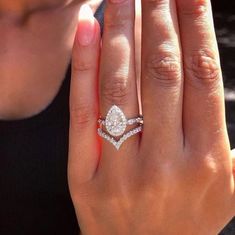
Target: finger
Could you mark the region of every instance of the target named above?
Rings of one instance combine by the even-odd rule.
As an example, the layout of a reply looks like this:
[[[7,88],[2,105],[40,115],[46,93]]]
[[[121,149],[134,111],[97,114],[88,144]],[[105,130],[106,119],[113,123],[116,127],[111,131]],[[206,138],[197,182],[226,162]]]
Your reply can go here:
[[[100,72],[100,107],[101,115],[104,119],[108,112],[113,105],[119,106],[127,118],[133,118],[139,115],[138,104],[135,71],[134,40],[134,0],[116,1],[118,0],[108,0],[106,5],[102,46]],[[104,139],[103,144],[103,157],[102,161],[106,161],[106,156],[110,161],[110,155],[113,158],[118,155],[122,156],[133,149],[137,149],[138,141],[138,135],[135,135],[124,142],[118,152],[114,146]],[[133,129],[133,125],[127,130]]]
[[[194,149],[206,149],[210,146],[224,144],[224,138],[227,134],[226,131],[224,101],[222,78],[219,57],[212,15],[211,5],[209,0],[177,0],[182,44],[184,55],[185,88],[184,109],[184,126],[186,137],[186,139]]]
[[[234,148],[231,152],[232,158],[233,167],[234,177],[235,179],[235,150]]]
[[[232,170],[233,176],[232,174],[233,182],[233,186],[234,188],[233,195],[234,202],[233,207],[235,212],[235,149],[234,149],[232,150],[231,151],[231,157],[232,161],[231,159],[232,163]]]
[[[100,42],[100,31],[98,23],[94,18],[91,10],[87,5],[83,5],[80,10],[78,27],[73,50],[71,87],[70,102],[70,125],[69,148],[69,178],[73,185],[77,185],[77,183],[81,183],[91,179],[96,169],[99,155],[99,151],[96,131],[97,127],[98,110],[97,95],[97,81],[98,65]],[[76,190],[77,186],[71,188]]]
[[[179,33],[176,6],[174,0],[160,0],[162,1],[143,0],[142,3],[142,22],[143,26],[142,47],[142,99],[144,119],[145,121],[143,136],[143,143],[148,149],[151,142],[159,148],[164,148],[164,152],[172,148],[182,146],[183,139],[182,134],[182,113],[183,81],[181,61],[181,52],[179,40]],[[171,148],[166,148],[166,146],[171,146]]]
[[[142,26],[142,15],[141,4],[141,0],[136,0],[135,3],[136,7],[135,5],[135,55],[136,67],[135,65],[136,71],[137,86],[138,96],[138,100],[140,111],[140,113],[142,113],[141,96],[141,56],[141,44]]]

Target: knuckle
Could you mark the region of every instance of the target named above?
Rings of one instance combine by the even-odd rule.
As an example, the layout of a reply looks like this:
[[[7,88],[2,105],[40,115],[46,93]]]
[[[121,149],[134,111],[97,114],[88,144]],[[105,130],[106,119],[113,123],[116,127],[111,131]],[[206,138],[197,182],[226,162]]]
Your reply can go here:
[[[169,3],[168,0],[145,0],[144,3],[147,4],[152,7],[156,8],[157,7],[161,7],[162,5],[166,5],[166,7]]]
[[[180,12],[183,15],[191,17],[200,17],[204,15],[207,11],[208,1],[206,0],[193,0],[192,3],[188,4],[186,1],[182,6]]]
[[[105,24],[104,24],[107,31],[112,30],[122,31],[130,25],[133,20],[132,14],[126,11],[128,10],[118,9],[114,10],[116,11],[111,11],[107,10],[105,13]]]
[[[123,19],[118,19],[117,21],[107,20],[105,21],[105,25],[106,29],[111,30],[117,30],[121,31],[125,28],[127,23],[127,19],[125,19],[121,18]]]
[[[171,53],[157,53],[148,57],[150,58],[148,60],[147,58],[146,69],[147,73],[146,74],[147,78],[153,79],[162,85],[167,87],[178,86],[181,81],[181,65],[179,57],[175,54]]]
[[[88,125],[96,120],[96,112],[93,106],[92,108],[91,105],[80,103],[82,104],[76,105],[70,105],[70,122],[73,128],[77,129],[81,129],[83,127],[88,126]]]
[[[102,97],[106,103],[111,104],[124,105],[127,103],[130,92],[130,82],[129,82],[123,77],[112,77],[112,79],[109,78],[111,77],[107,77],[107,79],[104,79],[104,81],[101,87],[102,91],[101,90],[102,96]]]
[[[218,174],[219,170],[218,168],[219,164],[214,157],[210,154],[206,155],[208,156],[200,157],[196,156],[192,159],[195,159],[192,161],[194,170],[191,170],[191,174],[192,172],[196,177],[204,180],[205,181],[209,182],[214,179],[216,179],[216,177]]]
[[[219,84],[220,78],[220,67],[216,59],[215,58],[214,53],[208,50],[205,50],[194,53],[193,54],[190,59],[185,62],[186,66],[186,69],[188,73],[188,78],[189,82],[193,85],[200,86],[215,86]]]
[[[93,70],[95,68],[94,65],[95,67],[94,63],[88,62],[90,61],[86,61],[79,59],[75,60],[73,60],[73,62],[72,67],[74,71],[79,72],[85,72]]]

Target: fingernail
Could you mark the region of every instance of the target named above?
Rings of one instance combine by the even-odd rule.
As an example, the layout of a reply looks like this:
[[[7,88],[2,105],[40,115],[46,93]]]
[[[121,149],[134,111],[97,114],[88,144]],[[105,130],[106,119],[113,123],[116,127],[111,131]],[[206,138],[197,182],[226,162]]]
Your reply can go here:
[[[95,21],[92,10],[87,4],[85,4],[81,6],[79,11],[78,20],[77,38],[79,42],[82,46],[88,46],[93,40],[95,33]]]

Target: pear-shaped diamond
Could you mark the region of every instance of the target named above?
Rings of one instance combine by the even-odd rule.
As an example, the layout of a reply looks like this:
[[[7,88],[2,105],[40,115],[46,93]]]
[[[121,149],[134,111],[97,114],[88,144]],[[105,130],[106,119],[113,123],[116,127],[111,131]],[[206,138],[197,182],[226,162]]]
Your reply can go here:
[[[121,109],[115,105],[113,106],[112,106],[107,115],[105,121],[105,125],[106,129],[111,136],[119,136],[123,135],[126,129],[127,125],[127,121],[125,116]]]

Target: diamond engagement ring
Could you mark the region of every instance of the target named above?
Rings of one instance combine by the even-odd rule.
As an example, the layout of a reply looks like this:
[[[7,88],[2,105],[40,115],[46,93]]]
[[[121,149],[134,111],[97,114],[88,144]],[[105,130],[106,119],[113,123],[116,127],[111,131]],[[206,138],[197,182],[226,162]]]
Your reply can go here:
[[[115,106],[112,106],[107,115],[105,119],[100,118],[98,121],[100,127],[98,128],[98,132],[99,136],[100,136],[108,141],[113,144],[116,148],[118,150],[124,142],[126,140],[132,136],[142,131],[143,125],[143,117],[139,116],[135,118],[128,119],[126,118],[124,113],[123,112],[118,106],[114,105]],[[127,126],[131,125],[135,125],[133,124],[138,124],[138,127],[135,128],[125,133]],[[102,127],[105,126],[107,133],[103,131]],[[117,141],[115,137],[120,137]]]

